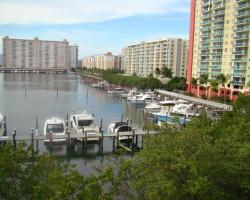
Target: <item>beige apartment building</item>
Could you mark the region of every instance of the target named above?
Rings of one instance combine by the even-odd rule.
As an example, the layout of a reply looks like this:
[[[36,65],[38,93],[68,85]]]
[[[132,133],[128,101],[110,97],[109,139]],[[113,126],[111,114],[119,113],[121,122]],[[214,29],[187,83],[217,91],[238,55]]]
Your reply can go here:
[[[121,61],[122,57],[120,56],[113,55],[112,52],[108,52],[105,54],[97,55],[93,56],[89,56],[83,59],[82,62],[82,67],[85,67],[91,69],[95,68],[104,70],[109,69],[121,69]]]
[[[59,41],[51,41],[39,40],[38,38],[34,38],[34,40],[20,39],[12,39],[7,36],[3,38],[3,68],[23,69],[27,69],[42,70],[46,69],[50,70],[55,69],[59,69],[68,70],[70,61],[69,52],[69,43],[67,40]]]
[[[72,46],[69,46],[69,66],[70,68],[74,68],[78,67],[78,46],[76,45]]]
[[[127,46],[122,50],[123,61],[123,65],[122,67],[125,72],[125,74],[130,75],[135,74],[139,76],[145,77],[151,74],[154,74],[156,68],[161,69],[164,65],[172,69],[174,76],[186,77],[187,73],[187,68],[188,46],[188,40],[180,39],[165,38],[151,41],[144,41],[140,43]]]
[[[228,83],[226,85],[227,89],[232,91],[237,90],[243,92],[247,90],[247,84],[250,80],[250,51],[249,47],[250,41],[250,0],[192,0],[191,5],[190,39],[190,50],[188,69],[188,80],[191,84],[191,78],[199,78],[201,74],[208,73],[210,79],[215,79],[219,74],[223,73],[229,77]]]

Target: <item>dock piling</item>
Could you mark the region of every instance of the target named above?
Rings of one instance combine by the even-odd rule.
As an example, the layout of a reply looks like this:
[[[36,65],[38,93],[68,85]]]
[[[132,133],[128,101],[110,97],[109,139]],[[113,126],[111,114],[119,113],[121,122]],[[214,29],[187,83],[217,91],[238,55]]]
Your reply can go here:
[[[32,127],[31,130],[31,134],[30,132],[31,140],[31,144],[32,152],[34,152],[34,131]]]
[[[101,118],[99,130],[101,133],[103,124],[103,119]]]
[[[12,136],[14,149],[16,149],[16,129],[13,129],[13,131]]]
[[[67,143],[69,146],[71,142],[70,137],[70,133],[68,128],[66,128],[67,139]]]
[[[135,135],[135,129],[133,127],[132,132],[132,149],[134,149],[135,143],[134,145]]]
[[[120,143],[119,138],[119,131],[117,131],[117,148],[118,150],[120,144],[119,141]]]

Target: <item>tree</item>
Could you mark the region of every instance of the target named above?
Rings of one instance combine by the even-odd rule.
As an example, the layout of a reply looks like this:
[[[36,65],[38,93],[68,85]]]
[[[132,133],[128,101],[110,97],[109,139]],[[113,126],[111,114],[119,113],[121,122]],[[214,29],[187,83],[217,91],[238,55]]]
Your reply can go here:
[[[215,79],[211,79],[210,81],[209,79],[211,89],[215,91],[218,91],[218,86],[219,84],[217,80]]]
[[[111,190],[104,190],[103,185],[108,184],[106,183],[112,184],[112,180],[113,176],[112,172],[108,169],[102,172],[100,175],[96,176],[85,177],[83,176],[68,165],[61,163],[53,157],[47,154],[41,155],[33,154],[31,148],[27,148],[24,144],[19,144],[16,150],[11,145],[7,144],[6,146],[0,149],[0,199],[12,200],[25,199],[52,199],[56,200],[79,199],[113,199]]]
[[[164,66],[161,70],[161,74],[163,77],[171,79],[173,75],[172,69],[167,67],[166,66],[165,64]]]
[[[206,89],[206,96],[208,96],[207,91],[208,93],[208,88],[209,78],[209,74],[207,73],[203,74],[201,74],[200,77],[200,83],[204,85]]]
[[[161,70],[158,68],[155,69],[155,73],[158,77],[161,73]]]
[[[198,79],[194,78],[192,78],[191,83],[194,87],[195,86],[198,84]]]
[[[221,74],[217,76],[217,79],[220,85],[221,84],[222,85],[224,92],[223,97],[224,95],[224,104],[226,101],[226,95],[225,86],[229,79],[229,76],[225,76],[224,74]]]
[[[202,115],[181,129],[175,129],[171,128],[161,131],[159,135],[145,137],[142,151],[131,160],[124,164],[119,172],[119,179],[131,189],[131,194],[135,194],[134,199],[159,199],[170,200],[175,199],[180,200],[203,199],[211,200],[224,199],[228,199],[243,200],[250,199],[250,146],[249,142],[250,134],[250,123],[250,96],[240,96],[237,101],[232,112],[227,112],[222,115],[220,120],[216,121],[211,121],[206,115]]]

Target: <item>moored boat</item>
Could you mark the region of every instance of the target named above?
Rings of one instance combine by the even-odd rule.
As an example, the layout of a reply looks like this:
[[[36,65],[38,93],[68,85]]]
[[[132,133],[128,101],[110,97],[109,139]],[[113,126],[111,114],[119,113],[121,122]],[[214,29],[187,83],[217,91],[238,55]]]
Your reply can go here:
[[[44,126],[44,141],[45,143],[50,142],[51,137],[52,135],[52,142],[58,143],[59,142],[65,142],[66,140],[66,133],[64,120],[57,117],[54,117],[47,119]]]
[[[119,131],[119,140],[122,141],[127,140],[131,140],[132,138],[133,137],[128,134],[131,134],[132,132],[132,127],[126,122],[114,122],[116,123],[111,123],[108,127],[108,134],[117,134]],[[127,137],[126,133],[127,134],[129,135]]]
[[[100,137],[100,132],[99,127],[94,124],[94,120],[95,120],[94,116],[90,114],[85,111],[81,112],[72,113],[70,116],[70,126],[74,129],[77,134],[87,134],[87,137],[88,141],[98,141]],[[82,140],[83,137],[79,138],[78,139],[78,140]]]

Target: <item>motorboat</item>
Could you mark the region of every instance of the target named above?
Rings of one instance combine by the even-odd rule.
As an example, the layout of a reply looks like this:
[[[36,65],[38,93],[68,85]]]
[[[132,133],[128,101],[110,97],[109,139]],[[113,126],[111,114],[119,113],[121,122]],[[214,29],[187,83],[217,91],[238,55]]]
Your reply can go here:
[[[137,95],[131,98],[131,103],[134,104],[144,105],[144,104],[152,102],[152,96],[148,94],[139,94],[141,95]]]
[[[111,90],[108,90],[108,94],[121,94],[125,92],[126,91],[122,88],[115,88]]]
[[[47,119],[44,126],[44,142],[50,142],[51,135],[52,133],[52,142],[65,142],[66,140],[66,136],[65,123],[63,119],[57,117],[54,117]]]
[[[91,84],[91,86],[93,86],[95,88],[104,88],[107,84],[108,86],[108,82],[106,81],[101,81],[103,82],[94,83],[96,84]]]
[[[144,109],[145,111],[150,113],[159,112],[161,110],[161,106],[157,103],[155,102],[153,102],[151,103],[144,107],[146,108]]]
[[[187,101],[181,99],[175,100],[170,100],[166,99],[164,100],[159,102],[160,105],[165,106],[173,106],[177,104],[183,103],[187,103]]]
[[[132,138],[132,136],[127,136],[122,134],[124,134],[131,133],[132,131],[132,127],[126,122],[114,122],[116,123],[111,123],[108,127],[108,134],[117,134],[119,131],[119,140],[122,141],[127,140],[131,140]]]
[[[85,111],[81,112],[72,113],[70,116],[70,125],[76,133],[77,134],[87,134],[88,141],[98,141],[100,136],[100,131],[99,127],[94,124],[95,117]],[[82,137],[77,140],[82,140],[83,137]]]
[[[184,115],[187,116],[198,116],[199,114],[192,110],[193,106],[193,104],[184,104],[180,103],[182,104],[178,104],[174,106],[171,110],[171,113]]]

